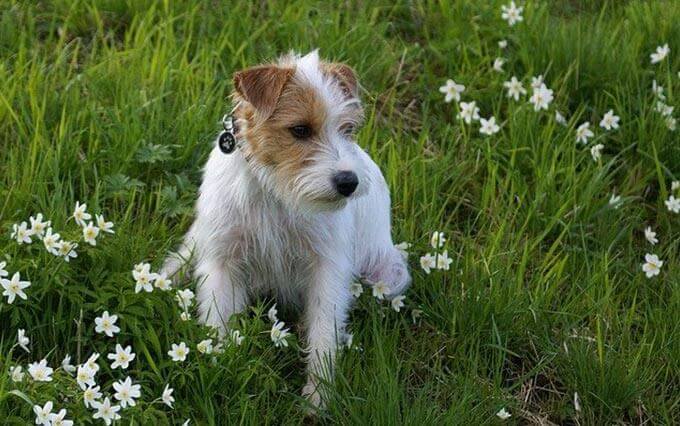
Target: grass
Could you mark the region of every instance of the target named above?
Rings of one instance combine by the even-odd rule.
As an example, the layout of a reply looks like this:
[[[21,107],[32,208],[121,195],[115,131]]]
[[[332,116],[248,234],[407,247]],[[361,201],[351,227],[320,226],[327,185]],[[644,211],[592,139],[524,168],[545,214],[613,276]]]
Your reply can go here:
[[[351,330],[359,350],[349,350],[340,358],[334,395],[317,422],[324,424],[496,424],[502,406],[514,416],[507,423],[608,424],[677,424],[680,420],[680,216],[665,209],[672,181],[680,179],[680,145],[653,107],[652,79],[665,87],[668,103],[676,107],[680,81],[680,3],[669,1],[526,1],[523,22],[511,28],[500,17],[500,1],[452,1],[315,3],[307,0],[247,2],[74,1],[26,2],[3,0],[0,9],[0,257],[32,282],[27,301],[0,304],[0,416],[5,424],[33,424],[32,404],[52,400],[79,423],[93,422],[73,379],[59,369],[52,384],[12,383],[8,368],[46,358],[55,369],[68,352],[80,363],[92,352],[110,353],[115,342],[132,345],[138,357],[126,373],[103,366],[97,380],[105,391],[128,374],[141,384],[143,398],[135,408],[124,410],[122,424],[179,424],[189,417],[196,424],[296,424],[304,421],[301,341],[286,350],[275,349],[266,334],[269,299],[258,300],[251,311],[233,320],[247,338],[241,347],[231,347],[214,363],[194,347],[208,332],[193,322],[180,321],[178,306],[169,293],[134,294],[131,268],[141,260],[150,261],[155,269],[190,224],[201,169],[228,103],[231,73],[293,49],[303,52],[318,47],[324,56],[352,64],[361,78],[368,119],[358,138],[382,169],[392,190],[394,240],[413,242],[410,261],[414,277],[405,312],[396,313],[364,293],[352,314]],[[8,238],[12,225],[42,211],[65,238],[78,238],[80,230],[68,218],[77,199],[114,222],[116,235],[103,237],[96,247],[80,246],[78,258],[68,264],[46,253],[39,243],[19,246]],[[456,120],[457,106],[444,103],[438,89],[448,77],[466,85],[463,100],[477,100],[483,118],[493,114],[503,125],[500,133],[489,138]],[[548,112],[534,112],[526,97],[518,103],[507,98],[501,83],[514,74],[527,83],[541,73],[556,97]],[[593,142],[605,144],[602,160],[594,162],[587,147],[575,143],[574,128],[586,120],[596,125],[610,107],[621,117],[621,128],[611,133],[598,128]],[[434,229],[446,232],[452,269],[425,274],[417,264]],[[119,314],[122,331],[114,340],[94,332],[93,320],[105,310]],[[647,280],[640,266],[649,251],[665,261],[659,276]],[[183,340],[193,349],[186,364],[171,363],[166,350]],[[175,410],[153,402],[168,382],[175,390]],[[665,42],[673,49],[665,62],[651,66],[648,54]],[[14,345],[19,327],[31,337],[30,355]],[[652,248],[641,231],[650,225],[661,241]],[[495,73],[490,66],[499,54],[507,58],[504,74]],[[566,128],[553,121],[555,108],[570,119]],[[623,196],[620,209],[607,205],[612,192]],[[411,309],[423,310],[420,320],[411,321]],[[574,391],[580,395],[581,412],[574,410]],[[496,47],[500,38],[510,41],[505,52]],[[282,319],[294,324],[297,314],[287,312]]]

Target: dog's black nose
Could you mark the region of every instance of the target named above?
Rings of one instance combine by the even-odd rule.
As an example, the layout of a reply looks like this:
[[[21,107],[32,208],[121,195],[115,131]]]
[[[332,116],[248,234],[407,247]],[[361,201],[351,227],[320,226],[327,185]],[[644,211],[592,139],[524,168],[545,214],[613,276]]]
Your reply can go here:
[[[333,183],[337,191],[343,196],[348,197],[353,193],[358,185],[358,177],[354,172],[350,171],[341,171],[333,176]]]

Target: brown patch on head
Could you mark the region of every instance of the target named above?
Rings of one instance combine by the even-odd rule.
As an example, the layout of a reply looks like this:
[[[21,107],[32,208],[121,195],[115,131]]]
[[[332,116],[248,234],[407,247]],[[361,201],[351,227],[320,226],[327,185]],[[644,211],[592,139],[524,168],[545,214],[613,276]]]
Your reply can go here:
[[[280,95],[284,87],[295,71],[290,68],[284,68],[273,65],[263,65],[247,69],[236,73],[233,79],[236,92],[245,100],[255,107],[258,112],[265,118],[269,117],[274,110]]]
[[[352,68],[347,65],[340,63],[329,63],[323,62],[321,65],[322,72],[326,75],[336,80],[347,98],[354,97],[358,97],[358,83],[356,74]]]

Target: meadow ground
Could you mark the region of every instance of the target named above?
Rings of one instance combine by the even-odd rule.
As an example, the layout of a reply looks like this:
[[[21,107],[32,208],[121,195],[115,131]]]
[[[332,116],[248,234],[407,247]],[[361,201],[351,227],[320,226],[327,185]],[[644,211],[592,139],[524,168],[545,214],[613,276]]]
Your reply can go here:
[[[76,365],[101,352],[96,380],[105,396],[113,397],[113,383],[129,375],[142,389],[136,406],[121,410],[123,424],[254,424],[298,424],[304,420],[302,351],[295,326],[288,348],[275,348],[269,337],[271,300],[263,299],[232,323],[245,338],[240,346],[227,345],[222,354],[202,355],[196,346],[209,332],[191,320],[184,321],[173,290],[135,293],[134,265],[146,260],[154,270],[190,224],[201,168],[228,107],[232,72],[289,51],[320,48],[321,55],[353,65],[361,78],[368,119],[358,139],[381,167],[393,193],[394,242],[408,241],[414,281],[399,314],[365,290],[352,314],[353,348],[342,352],[333,397],[317,421],[324,424],[495,424],[505,422],[496,415],[503,407],[511,416],[505,423],[610,424],[678,424],[680,420],[680,214],[675,213],[672,182],[680,179],[680,133],[669,129],[680,108],[680,3],[671,1],[526,1],[522,21],[510,26],[501,16],[502,1],[407,1],[288,2],[70,1],[33,2],[2,0],[0,8],[0,266],[30,282],[25,299],[2,296],[0,304],[0,418],[3,424],[34,424],[33,405],[51,401],[77,423],[101,423],[83,403],[83,391],[60,364],[68,353]],[[13,226],[41,212],[64,240],[78,241],[77,257],[68,262],[47,252],[35,235],[30,246],[10,238]],[[465,86],[460,101],[476,101],[482,119],[493,115],[501,128],[490,136],[480,133],[480,123],[458,120],[459,102],[446,103],[439,89],[449,78]],[[100,233],[95,247],[86,243],[71,215],[77,200],[114,223],[115,234]],[[131,346],[136,357],[126,370],[112,369],[106,356],[118,344]],[[535,91],[555,97],[546,110],[533,110],[531,78],[543,74],[546,87]],[[105,311],[118,315],[119,333],[112,338],[95,331],[95,319]],[[26,371],[28,364],[45,358],[54,371],[52,382],[36,382]],[[452,260],[449,270],[420,268],[421,256],[446,251]],[[515,102],[502,84],[515,75],[528,91]],[[648,278],[642,267],[649,252],[663,261],[658,275]],[[181,341],[191,349],[185,362],[173,362],[167,351]],[[618,129],[607,130],[598,125],[610,108],[620,119]],[[584,144],[576,141],[578,127],[587,121],[595,135]],[[167,384],[174,389],[174,410],[158,400]],[[445,232],[445,247],[432,249],[429,237],[434,230]],[[654,65],[649,55],[668,42],[670,54]],[[28,353],[16,343],[19,328],[29,337]],[[295,325],[296,313],[281,311],[280,318]],[[655,246],[644,235],[647,226],[658,234]],[[500,72],[492,68],[496,57],[506,59]],[[556,110],[567,119],[565,126],[556,120]]]

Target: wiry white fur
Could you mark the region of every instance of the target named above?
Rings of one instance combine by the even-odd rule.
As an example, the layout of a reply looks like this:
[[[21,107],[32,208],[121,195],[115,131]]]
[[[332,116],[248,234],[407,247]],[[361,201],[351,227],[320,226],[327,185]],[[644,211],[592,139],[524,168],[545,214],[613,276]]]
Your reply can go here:
[[[186,259],[191,258],[194,274],[198,281],[197,295],[200,321],[224,331],[231,315],[242,310],[254,294],[273,294],[279,303],[291,303],[303,308],[307,341],[309,380],[303,391],[315,405],[320,403],[319,382],[332,378],[332,366],[339,338],[343,336],[352,298],[349,289],[353,277],[363,277],[372,282],[382,281],[391,287],[390,297],[402,293],[411,281],[406,264],[400,253],[393,245],[390,233],[390,200],[388,188],[379,168],[357,144],[347,140],[337,129],[337,120],[354,101],[345,101],[337,87],[320,72],[317,51],[303,57],[289,57],[296,65],[296,75],[306,79],[322,96],[330,112],[325,134],[327,148],[298,181],[281,188],[272,177],[272,170],[245,160],[240,149],[227,156],[215,146],[206,164],[194,221],[179,250],[165,261],[164,272],[173,275]],[[352,170],[359,176],[359,185],[353,196],[338,198],[331,184],[331,176],[341,170]],[[335,197],[334,201],[318,202],[319,197]]]

